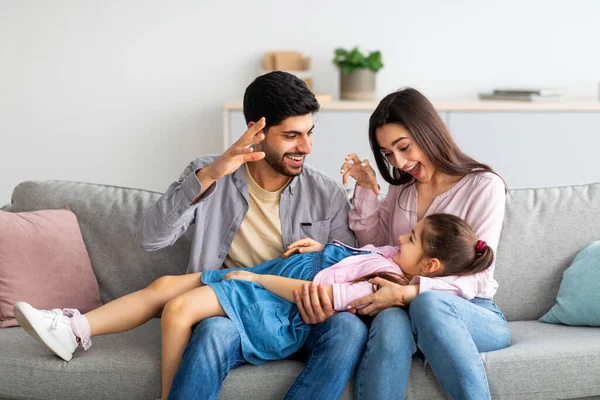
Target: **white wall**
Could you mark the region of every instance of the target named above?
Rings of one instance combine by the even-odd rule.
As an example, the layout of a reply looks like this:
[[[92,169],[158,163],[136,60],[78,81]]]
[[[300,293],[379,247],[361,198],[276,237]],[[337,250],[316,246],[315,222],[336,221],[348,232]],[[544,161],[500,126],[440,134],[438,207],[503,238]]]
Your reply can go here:
[[[54,0],[50,2],[29,0],[0,0],[0,205],[8,202],[12,188],[20,181],[31,179],[66,179],[136,187],[163,191],[195,155],[221,151],[222,103],[240,98],[246,85],[256,76],[263,51],[293,49],[312,55],[317,93],[338,93],[337,72],[331,62],[334,47],[359,45],[365,49],[380,49],[386,66],[378,75],[379,96],[401,86],[413,85],[433,99],[474,99],[477,92],[497,86],[524,85],[566,86],[572,99],[596,101],[600,71],[600,2],[595,0],[547,1],[538,0],[462,1],[355,0],[253,1],[147,1]]]

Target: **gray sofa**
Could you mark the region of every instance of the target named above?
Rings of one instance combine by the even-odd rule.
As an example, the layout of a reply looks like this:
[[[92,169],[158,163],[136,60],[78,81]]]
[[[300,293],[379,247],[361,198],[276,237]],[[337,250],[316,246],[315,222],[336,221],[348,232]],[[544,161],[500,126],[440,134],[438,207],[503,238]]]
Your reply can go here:
[[[499,246],[496,277],[500,284],[496,300],[510,322],[513,344],[504,350],[482,354],[494,399],[527,399],[600,398],[600,328],[576,327],[544,324],[537,321],[554,303],[563,272],[577,253],[589,242],[600,239],[600,183],[571,187],[513,190],[508,196],[503,235]],[[94,338],[92,350],[81,353],[70,362],[64,362],[36,343],[20,327],[0,329],[0,398],[55,399],[154,399],[160,394],[160,327],[158,319],[154,319],[131,332]],[[172,247],[156,252],[145,252],[134,241],[132,232],[142,213],[159,197],[159,193],[116,187],[72,182],[41,181],[22,183],[14,189],[10,212],[69,207],[76,213],[100,288],[103,303],[143,287],[163,274],[183,274],[186,269],[190,243],[189,232]],[[303,367],[302,363],[294,361],[278,361],[258,367],[244,366],[231,372],[224,384],[221,399],[281,399]],[[429,367],[420,358],[414,358],[407,398],[426,400],[445,397]],[[352,387],[348,385],[342,398],[352,398]]]

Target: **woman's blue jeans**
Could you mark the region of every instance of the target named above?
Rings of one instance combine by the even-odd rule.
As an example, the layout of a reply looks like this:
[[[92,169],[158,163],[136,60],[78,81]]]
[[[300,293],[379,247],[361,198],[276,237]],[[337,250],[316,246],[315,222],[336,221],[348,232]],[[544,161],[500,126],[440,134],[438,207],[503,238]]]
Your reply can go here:
[[[485,369],[479,353],[502,349],[510,345],[510,332],[507,322],[493,300],[476,298],[470,301],[449,293],[434,291],[428,291],[417,296],[410,305],[408,310],[401,308],[390,308],[381,312],[372,320],[366,349],[357,369],[355,385],[355,400],[405,398],[412,358],[418,348],[422,352],[441,386],[451,399],[491,399]]]
[[[324,322],[313,326],[309,335],[297,357],[305,361],[305,368],[288,392],[286,399],[336,399],[340,397],[348,380],[352,375],[364,349],[368,333],[367,327],[357,316],[349,313],[338,313]],[[181,364],[175,376],[169,399],[189,400],[194,399],[217,399],[222,387],[223,382],[229,371],[246,363],[242,357],[240,336],[231,319],[221,317],[213,317],[203,321],[195,328],[190,342],[185,350]]]

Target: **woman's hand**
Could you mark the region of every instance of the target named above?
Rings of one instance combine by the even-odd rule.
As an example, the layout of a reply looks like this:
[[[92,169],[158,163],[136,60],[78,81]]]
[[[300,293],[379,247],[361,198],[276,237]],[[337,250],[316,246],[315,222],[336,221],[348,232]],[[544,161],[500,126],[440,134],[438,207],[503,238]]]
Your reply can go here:
[[[283,254],[283,258],[286,258],[295,253],[295,252],[302,253],[318,252],[323,250],[325,246],[319,242],[309,238],[305,238],[294,242],[288,246],[287,251]]]
[[[229,273],[224,276],[223,280],[242,280],[247,281],[256,282],[256,280],[259,275],[248,271],[239,270],[237,271],[233,271]]]
[[[347,186],[348,176],[353,177],[356,181],[358,186],[373,190],[376,195],[380,195],[380,189],[377,183],[375,172],[366,159],[361,161],[355,153],[352,153],[345,158],[345,161],[341,168],[340,174],[343,174],[342,180],[344,186]]]
[[[408,305],[419,293],[419,285],[399,285],[382,278],[377,277],[370,280],[368,282],[379,288],[374,293],[351,303],[347,307],[351,309],[361,306],[366,305],[364,308],[358,310],[358,314],[374,316],[384,309],[392,307],[403,307]]]
[[[302,294],[297,290],[294,291],[295,302],[298,308],[303,321],[308,324],[318,324],[328,319],[336,313],[333,308],[333,305],[325,287],[321,286],[317,283],[311,281],[310,285],[305,283],[302,288]]]

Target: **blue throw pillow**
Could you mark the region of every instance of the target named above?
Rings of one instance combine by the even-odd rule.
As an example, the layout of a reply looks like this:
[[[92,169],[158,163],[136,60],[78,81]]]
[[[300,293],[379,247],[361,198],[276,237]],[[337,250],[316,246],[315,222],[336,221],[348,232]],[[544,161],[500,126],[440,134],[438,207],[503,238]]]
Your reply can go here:
[[[540,322],[583,326],[600,326],[600,241],[595,241],[584,248],[575,258],[570,266],[565,270],[558,294],[556,304],[544,316],[539,319]]]

